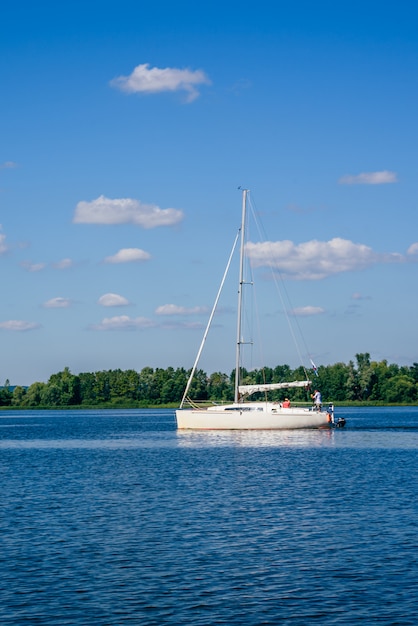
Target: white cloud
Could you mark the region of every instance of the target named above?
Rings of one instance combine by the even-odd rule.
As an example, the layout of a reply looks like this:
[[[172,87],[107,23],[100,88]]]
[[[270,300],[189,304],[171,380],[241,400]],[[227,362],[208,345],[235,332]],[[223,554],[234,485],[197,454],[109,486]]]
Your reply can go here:
[[[158,315],[166,316],[181,315],[195,315],[206,314],[208,311],[207,307],[200,307],[198,306],[189,308],[172,304],[166,304],[158,307],[155,312]]]
[[[126,248],[118,251],[115,255],[107,257],[104,260],[105,263],[109,263],[116,264],[121,263],[136,262],[140,262],[148,260],[151,258],[151,255],[145,251],[141,249],[135,248]]]
[[[20,264],[22,268],[29,272],[33,273],[41,271],[46,268],[46,263],[41,263],[43,262],[37,263],[23,262]]]
[[[184,216],[182,211],[172,208],[162,209],[155,205],[149,204],[144,204],[137,200],[128,198],[114,199],[109,199],[102,195],[91,202],[81,201],[77,204],[73,220],[74,223],[104,224],[108,225],[123,224],[133,224],[146,229],[149,229],[161,226],[171,226],[180,222]]]
[[[54,269],[63,270],[73,267],[74,263],[70,258],[65,258],[53,264]]]
[[[415,243],[414,243],[408,248],[407,253],[409,255],[418,255],[418,242],[417,242]]]
[[[306,306],[302,307],[297,307],[292,310],[291,313],[295,316],[305,317],[310,316],[321,314],[322,314],[326,311],[322,307],[312,306]]]
[[[357,175],[346,175],[340,178],[338,182],[341,184],[354,185],[358,184],[375,185],[393,183],[398,182],[397,173],[386,170],[382,171],[365,173],[361,173]]]
[[[61,297],[56,297],[47,301],[43,304],[44,308],[67,308],[71,306],[72,302],[70,299]]]
[[[326,242],[314,240],[299,244],[295,244],[288,240],[276,242],[253,243],[249,242],[246,247],[247,252],[254,267],[270,267],[281,272],[284,277],[299,280],[317,280],[342,272],[363,270],[377,263],[401,262],[405,259],[400,254],[394,253],[384,255],[375,252],[369,247],[363,244],[357,244],[341,238],[335,238]]]
[[[7,252],[9,248],[8,247],[6,243],[6,235],[0,232],[0,250],[0,254],[3,254]],[[2,230],[2,225],[0,225],[0,231]]]
[[[100,324],[89,326],[93,330],[103,331],[122,330],[122,331],[129,330],[140,330],[150,328],[155,326],[155,324],[152,320],[143,317],[131,318],[125,315],[117,316],[110,318],[104,318]]]
[[[7,161],[0,164],[0,169],[12,169],[18,167],[18,164],[12,161]]]
[[[0,322],[0,329],[19,332],[23,332],[32,330],[37,329],[41,327],[41,325],[37,323],[20,320],[9,320],[4,322]]]
[[[98,304],[105,307],[115,307],[129,305],[129,301],[124,297],[117,294],[112,293],[108,293],[101,296],[98,300]]]
[[[121,76],[117,77],[110,82],[111,86],[119,89],[127,93],[137,93],[152,94],[166,92],[185,91],[187,94],[187,101],[190,102],[194,100],[199,96],[198,85],[206,84],[210,84],[210,80],[204,72],[200,70],[193,71],[189,69],[165,68],[149,67],[149,63],[137,65],[129,76]]]

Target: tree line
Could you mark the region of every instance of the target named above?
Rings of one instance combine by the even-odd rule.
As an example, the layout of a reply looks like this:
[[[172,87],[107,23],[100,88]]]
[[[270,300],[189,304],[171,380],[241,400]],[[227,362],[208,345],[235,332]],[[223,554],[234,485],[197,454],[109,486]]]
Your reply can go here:
[[[111,370],[92,373],[82,373],[74,375],[67,366],[63,371],[52,375],[46,383],[36,382],[28,387],[18,386],[11,388],[8,380],[0,390],[0,407],[45,408],[88,406],[113,407],[140,407],[164,405],[178,405],[181,401],[188,378],[191,370],[170,367],[166,369],[146,367],[139,372],[132,370]],[[308,371],[313,387],[321,390],[323,402],[366,402],[372,404],[418,404],[418,362],[409,367],[390,364],[385,360],[372,362],[369,353],[355,354],[355,361],[319,367],[316,372]],[[233,401],[235,370],[229,375],[217,371],[209,375],[202,370],[197,370],[188,395],[196,401]],[[242,384],[261,384],[306,379],[306,370],[302,367],[293,370],[287,365],[279,365],[274,368],[267,367],[248,371],[243,369]],[[282,401],[287,394],[293,402],[306,402],[309,398],[309,390],[296,388],[275,391],[272,400]]]

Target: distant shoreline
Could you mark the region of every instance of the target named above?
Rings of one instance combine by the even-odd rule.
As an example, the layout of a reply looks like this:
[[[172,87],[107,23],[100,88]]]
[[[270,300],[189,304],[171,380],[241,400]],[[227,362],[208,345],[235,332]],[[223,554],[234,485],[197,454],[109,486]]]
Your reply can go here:
[[[148,404],[140,405],[136,404],[110,405],[106,404],[100,405],[78,405],[56,406],[29,406],[25,407],[19,406],[4,406],[0,407],[0,411],[17,411],[21,410],[30,411],[41,411],[90,410],[128,410],[151,409],[155,410],[160,409],[178,409],[179,405],[175,402],[170,404]],[[362,407],[378,408],[405,407],[417,407],[418,403],[392,403],[388,404],[380,403],[362,402],[356,401],[354,402],[345,402],[335,404],[336,408]]]

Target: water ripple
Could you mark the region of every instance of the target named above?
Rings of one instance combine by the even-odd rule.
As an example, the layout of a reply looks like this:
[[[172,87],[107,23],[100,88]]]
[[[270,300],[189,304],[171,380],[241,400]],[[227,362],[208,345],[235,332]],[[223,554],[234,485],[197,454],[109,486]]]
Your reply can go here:
[[[384,626],[415,624],[418,611],[418,508],[414,478],[418,469],[418,444],[414,433],[404,429],[368,428],[372,415],[351,412],[353,425],[345,431],[302,433],[175,433],[171,412],[137,412],[114,413],[86,412],[16,416],[2,415],[3,427],[0,442],[0,476],[2,481],[0,619],[3,626],[110,625],[193,625],[224,624],[229,626],[366,624]],[[406,418],[403,411],[392,414],[392,421]],[[12,428],[20,420],[23,427]]]

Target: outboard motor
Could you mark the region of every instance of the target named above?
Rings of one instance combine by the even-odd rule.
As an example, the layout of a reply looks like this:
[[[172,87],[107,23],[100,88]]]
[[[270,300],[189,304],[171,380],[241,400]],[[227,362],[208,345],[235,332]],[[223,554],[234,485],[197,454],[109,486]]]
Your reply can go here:
[[[333,425],[331,426],[338,428],[342,428],[346,425],[346,421],[345,418],[340,417],[335,422],[334,415],[334,405],[331,403],[329,403],[327,410],[328,417],[328,421]]]

